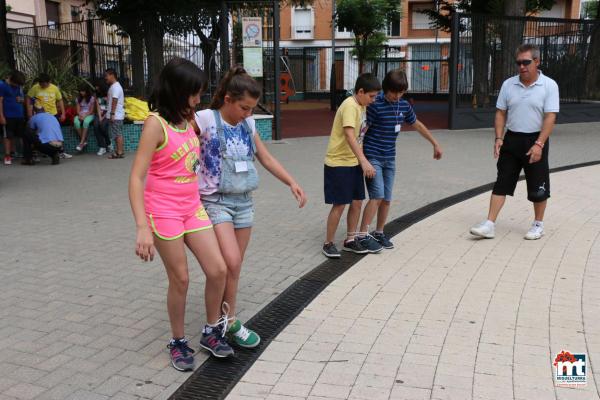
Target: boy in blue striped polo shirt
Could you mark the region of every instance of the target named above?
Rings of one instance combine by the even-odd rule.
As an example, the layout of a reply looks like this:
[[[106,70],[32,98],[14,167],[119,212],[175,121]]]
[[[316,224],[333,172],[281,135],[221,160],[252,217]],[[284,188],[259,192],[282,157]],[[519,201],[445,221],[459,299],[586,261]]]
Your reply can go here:
[[[395,174],[396,140],[403,124],[407,123],[412,126],[426,139],[433,145],[433,158],[439,160],[442,156],[442,149],[425,125],[418,120],[411,105],[402,98],[408,87],[406,74],[401,69],[395,69],[387,73],[382,83],[383,92],[378,95],[376,99],[367,109],[367,120],[369,127],[364,139],[363,150],[366,157],[376,170],[374,178],[366,178],[366,184],[369,195],[369,200],[363,212],[359,241],[363,247],[373,250],[384,248],[391,249],[393,245],[383,232],[384,227],[389,211]],[[375,231],[369,234],[368,228],[377,213],[377,223]]]

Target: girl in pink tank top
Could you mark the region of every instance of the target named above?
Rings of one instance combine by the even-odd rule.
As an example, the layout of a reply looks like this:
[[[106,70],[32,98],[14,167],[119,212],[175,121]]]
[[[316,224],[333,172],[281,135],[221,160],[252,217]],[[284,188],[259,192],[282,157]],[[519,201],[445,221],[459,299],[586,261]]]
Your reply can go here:
[[[184,371],[194,369],[194,351],[188,345],[184,332],[184,319],[189,276],[184,244],[188,247],[197,259],[207,278],[205,292],[207,323],[203,330],[200,345],[219,358],[233,355],[233,351],[225,339],[228,318],[225,307],[221,313],[226,280],[226,266],[208,216],[200,200],[197,188],[200,150],[199,140],[189,122],[200,99],[200,94],[206,83],[203,72],[192,62],[177,57],[166,64],[161,72],[149,101],[149,107],[154,112],[146,119],[131,172],[129,183],[129,197],[137,228],[136,243],[136,253],[143,261],[153,261],[155,247],[163,260],[169,282],[167,297],[167,307],[173,336],[168,345],[173,368]]]

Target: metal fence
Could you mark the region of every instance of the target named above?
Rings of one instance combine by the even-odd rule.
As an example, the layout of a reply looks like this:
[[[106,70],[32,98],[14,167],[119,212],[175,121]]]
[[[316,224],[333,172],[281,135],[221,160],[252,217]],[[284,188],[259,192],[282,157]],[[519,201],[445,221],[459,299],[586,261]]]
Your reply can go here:
[[[600,21],[523,17],[495,17],[484,15],[474,15],[456,14],[453,31],[454,49],[456,53],[455,63],[456,77],[456,107],[466,107],[495,105],[495,99],[504,80],[518,73],[514,60],[514,53],[518,45],[525,43],[535,44],[540,47],[540,70],[558,83],[562,103],[579,103],[589,100],[600,100],[600,91],[587,88],[588,73],[599,73],[594,70],[600,60],[592,56],[594,46],[600,47]]]
[[[134,63],[137,57],[133,48],[130,34],[119,27],[100,19],[95,19],[76,22],[23,28],[11,34],[11,41],[15,55],[15,67],[29,75],[44,68],[41,66],[50,61],[56,65],[68,63],[72,65],[73,73],[92,81],[102,78],[104,71],[109,68],[115,69],[126,92],[133,93],[145,92],[134,81]],[[210,82],[206,98],[211,96],[224,72],[230,66],[237,63],[243,63],[240,40],[235,33],[241,29],[241,17],[246,16],[258,16],[264,19],[263,48],[265,73],[259,80],[263,83],[265,95],[262,102],[272,109],[274,77],[272,50],[272,33],[273,19],[271,9],[266,6],[258,10],[230,10],[227,30],[235,32],[223,49],[220,38],[214,38],[211,44],[215,50],[211,52],[203,52],[202,42],[197,32],[185,32],[178,35],[163,33],[160,26],[149,28],[160,30],[162,57],[165,63],[173,57],[181,57],[194,62],[207,72]],[[143,89],[148,92],[151,77],[147,42],[141,51],[141,67],[143,71]],[[227,53],[227,62],[223,62],[222,53],[224,48]]]
[[[131,51],[128,38],[125,32],[121,31],[115,26],[108,24],[101,20],[89,20],[79,22],[58,24],[46,26],[38,26],[19,29],[12,36],[12,42],[15,54],[16,68],[28,73],[42,68],[38,65],[48,62],[74,64],[74,73],[92,80],[101,77],[104,70],[108,68],[114,68],[119,74],[124,86],[130,87],[131,81],[131,72],[128,66],[131,55]]]
[[[295,92],[302,94],[303,98],[317,98],[326,96],[330,92],[331,64],[335,62],[336,80],[336,90],[351,90],[359,74],[359,64],[352,46],[337,46],[332,58],[332,47],[288,47],[282,49],[282,72],[290,75]],[[448,93],[448,65],[449,43],[439,43],[435,44],[413,44],[403,47],[381,46],[378,57],[374,60],[365,62],[363,72],[373,72],[381,80],[389,70],[399,68],[406,72],[409,83],[409,92],[414,93],[424,93],[429,94]]]
[[[450,75],[450,127],[461,127],[460,122],[472,120],[487,110],[493,112],[500,88],[504,80],[518,73],[514,60],[516,47],[524,43],[531,43],[540,47],[540,68],[544,74],[555,80],[559,87],[561,104],[567,109],[574,106],[578,110],[585,110],[589,108],[600,117],[600,111],[595,104],[600,98],[600,75],[597,70],[600,60],[600,20],[575,20],[548,18],[518,17],[496,17],[485,15],[457,14],[452,23],[452,54]],[[491,126],[491,118],[480,118],[479,120]]]

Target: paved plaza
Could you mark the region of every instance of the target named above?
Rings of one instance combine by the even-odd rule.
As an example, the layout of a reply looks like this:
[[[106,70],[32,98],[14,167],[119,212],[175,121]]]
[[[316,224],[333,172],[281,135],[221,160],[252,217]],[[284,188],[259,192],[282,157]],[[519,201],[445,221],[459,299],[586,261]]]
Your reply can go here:
[[[549,354],[563,346],[575,352],[586,348],[592,363],[600,339],[593,300],[597,299],[599,255],[598,167],[554,174],[547,223],[548,236],[537,242],[522,242],[521,235],[530,224],[530,207],[520,192],[518,200],[509,201],[496,241],[473,241],[466,233],[471,225],[485,217],[487,194],[439,212],[396,237],[397,250],[365,258],[324,292],[266,351],[229,397],[238,398],[244,385],[257,389],[244,394],[277,400],[280,395],[327,397],[465,398],[528,398],[584,398],[582,392],[598,398],[591,366],[587,391],[559,390],[552,386]],[[134,254],[135,230],[127,196],[127,181],[133,153],[123,160],[108,160],[85,154],[51,167],[47,159],[33,168],[16,165],[0,168],[0,399],[167,399],[189,375],[170,368],[165,346],[170,334],[165,302],[167,281],[160,259],[144,265]],[[298,209],[288,189],[261,171],[261,187],[256,194],[256,224],[240,282],[239,318],[249,319],[292,283],[324,260],[320,252],[328,208],[323,202],[322,175],[327,136],[268,143],[269,149],[294,175],[310,196],[306,209]],[[399,136],[397,174],[391,217],[396,217],[437,200],[495,180],[495,162],[492,157],[493,129],[434,132],[446,152],[442,161],[433,161],[430,145],[414,132]],[[557,125],[551,140],[551,167],[599,160],[600,123]],[[186,331],[195,349],[204,319],[202,296],[204,280],[199,267],[189,256],[191,275]],[[316,362],[321,368],[317,375],[290,372]],[[291,374],[298,377],[291,389],[285,377]],[[389,352],[369,354],[373,346],[380,351],[389,344]],[[200,364],[207,356],[199,351],[197,360]],[[416,364],[422,373],[408,373]],[[462,364],[451,374],[446,368]],[[342,240],[343,225],[337,235]]]
[[[599,398],[595,361],[600,359],[600,306],[599,302],[600,282],[600,165],[553,174],[553,206],[547,214],[549,224],[544,237],[537,241],[527,241],[522,238],[533,213],[524,202],[509,202],[503,213],[505,217],[498,225],[495,240],[476,239],[466,232],[465,225],[475,210],[485,210],[489,201],[489,192],[446,209],[403,231],[393,239],[396,249],[365,257],[328,287],[274,340],[228,396],[228,400],[247,399],[288,400],[347,399],[446,400],[487,399],[502,400],[561,399],[586,400]],[[561,350],[587,354],[587,386],[583,388],[554,387],[552,362]],[[520,182],[517,196],[526,197],[525,183]]]

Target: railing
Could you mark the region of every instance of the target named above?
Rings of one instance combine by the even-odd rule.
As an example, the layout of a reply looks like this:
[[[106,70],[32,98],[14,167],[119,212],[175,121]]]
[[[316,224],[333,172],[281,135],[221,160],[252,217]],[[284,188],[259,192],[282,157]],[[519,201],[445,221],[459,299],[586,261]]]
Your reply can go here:
[[[364,72],[374,72],[381,81],[388,71],[397,68],[403,69],[406,73],[409,81],[409,91],[413,93],[442,94],[448,92],[448,61],[441,54],[447,54],[449,44],[427,44],[409,45],[407,52],[396,47],[380,46],[379,56],[374,60],[365,62]],[[291,47],[282,49],[284,70],[290,73],[292,82],[296,92],[304,93],[305,97],[321,97],[330,92],[330,78],[332,58],[330,47]],[[360,73],[358,61],[351,46],[337,46],[335,58],[336,72],[336,90],[348,90],[353,88],[356,79]],[[414,56],[407,59],[409,54]]]
[[[495,105],[495,99],[504,80],[517,74],[517,69],[514,63],[514,52],[517,46],[523,43],[536,44],[540,49],[540,68],[544,74],[555,80],[559,86],[561,103],[576,103],[585,100],[600,100],[600,87],[593,90],[585,83],[590,81],[589,71],[596,71],[599,51],[594,53],[594,48],[600,46],[600,21],[525,17],[495,17],[484,15],[474,15],[458,14],[458,28],[456,44],[456,66],[457,80],[456,84],[458,105],[471,106]]]

